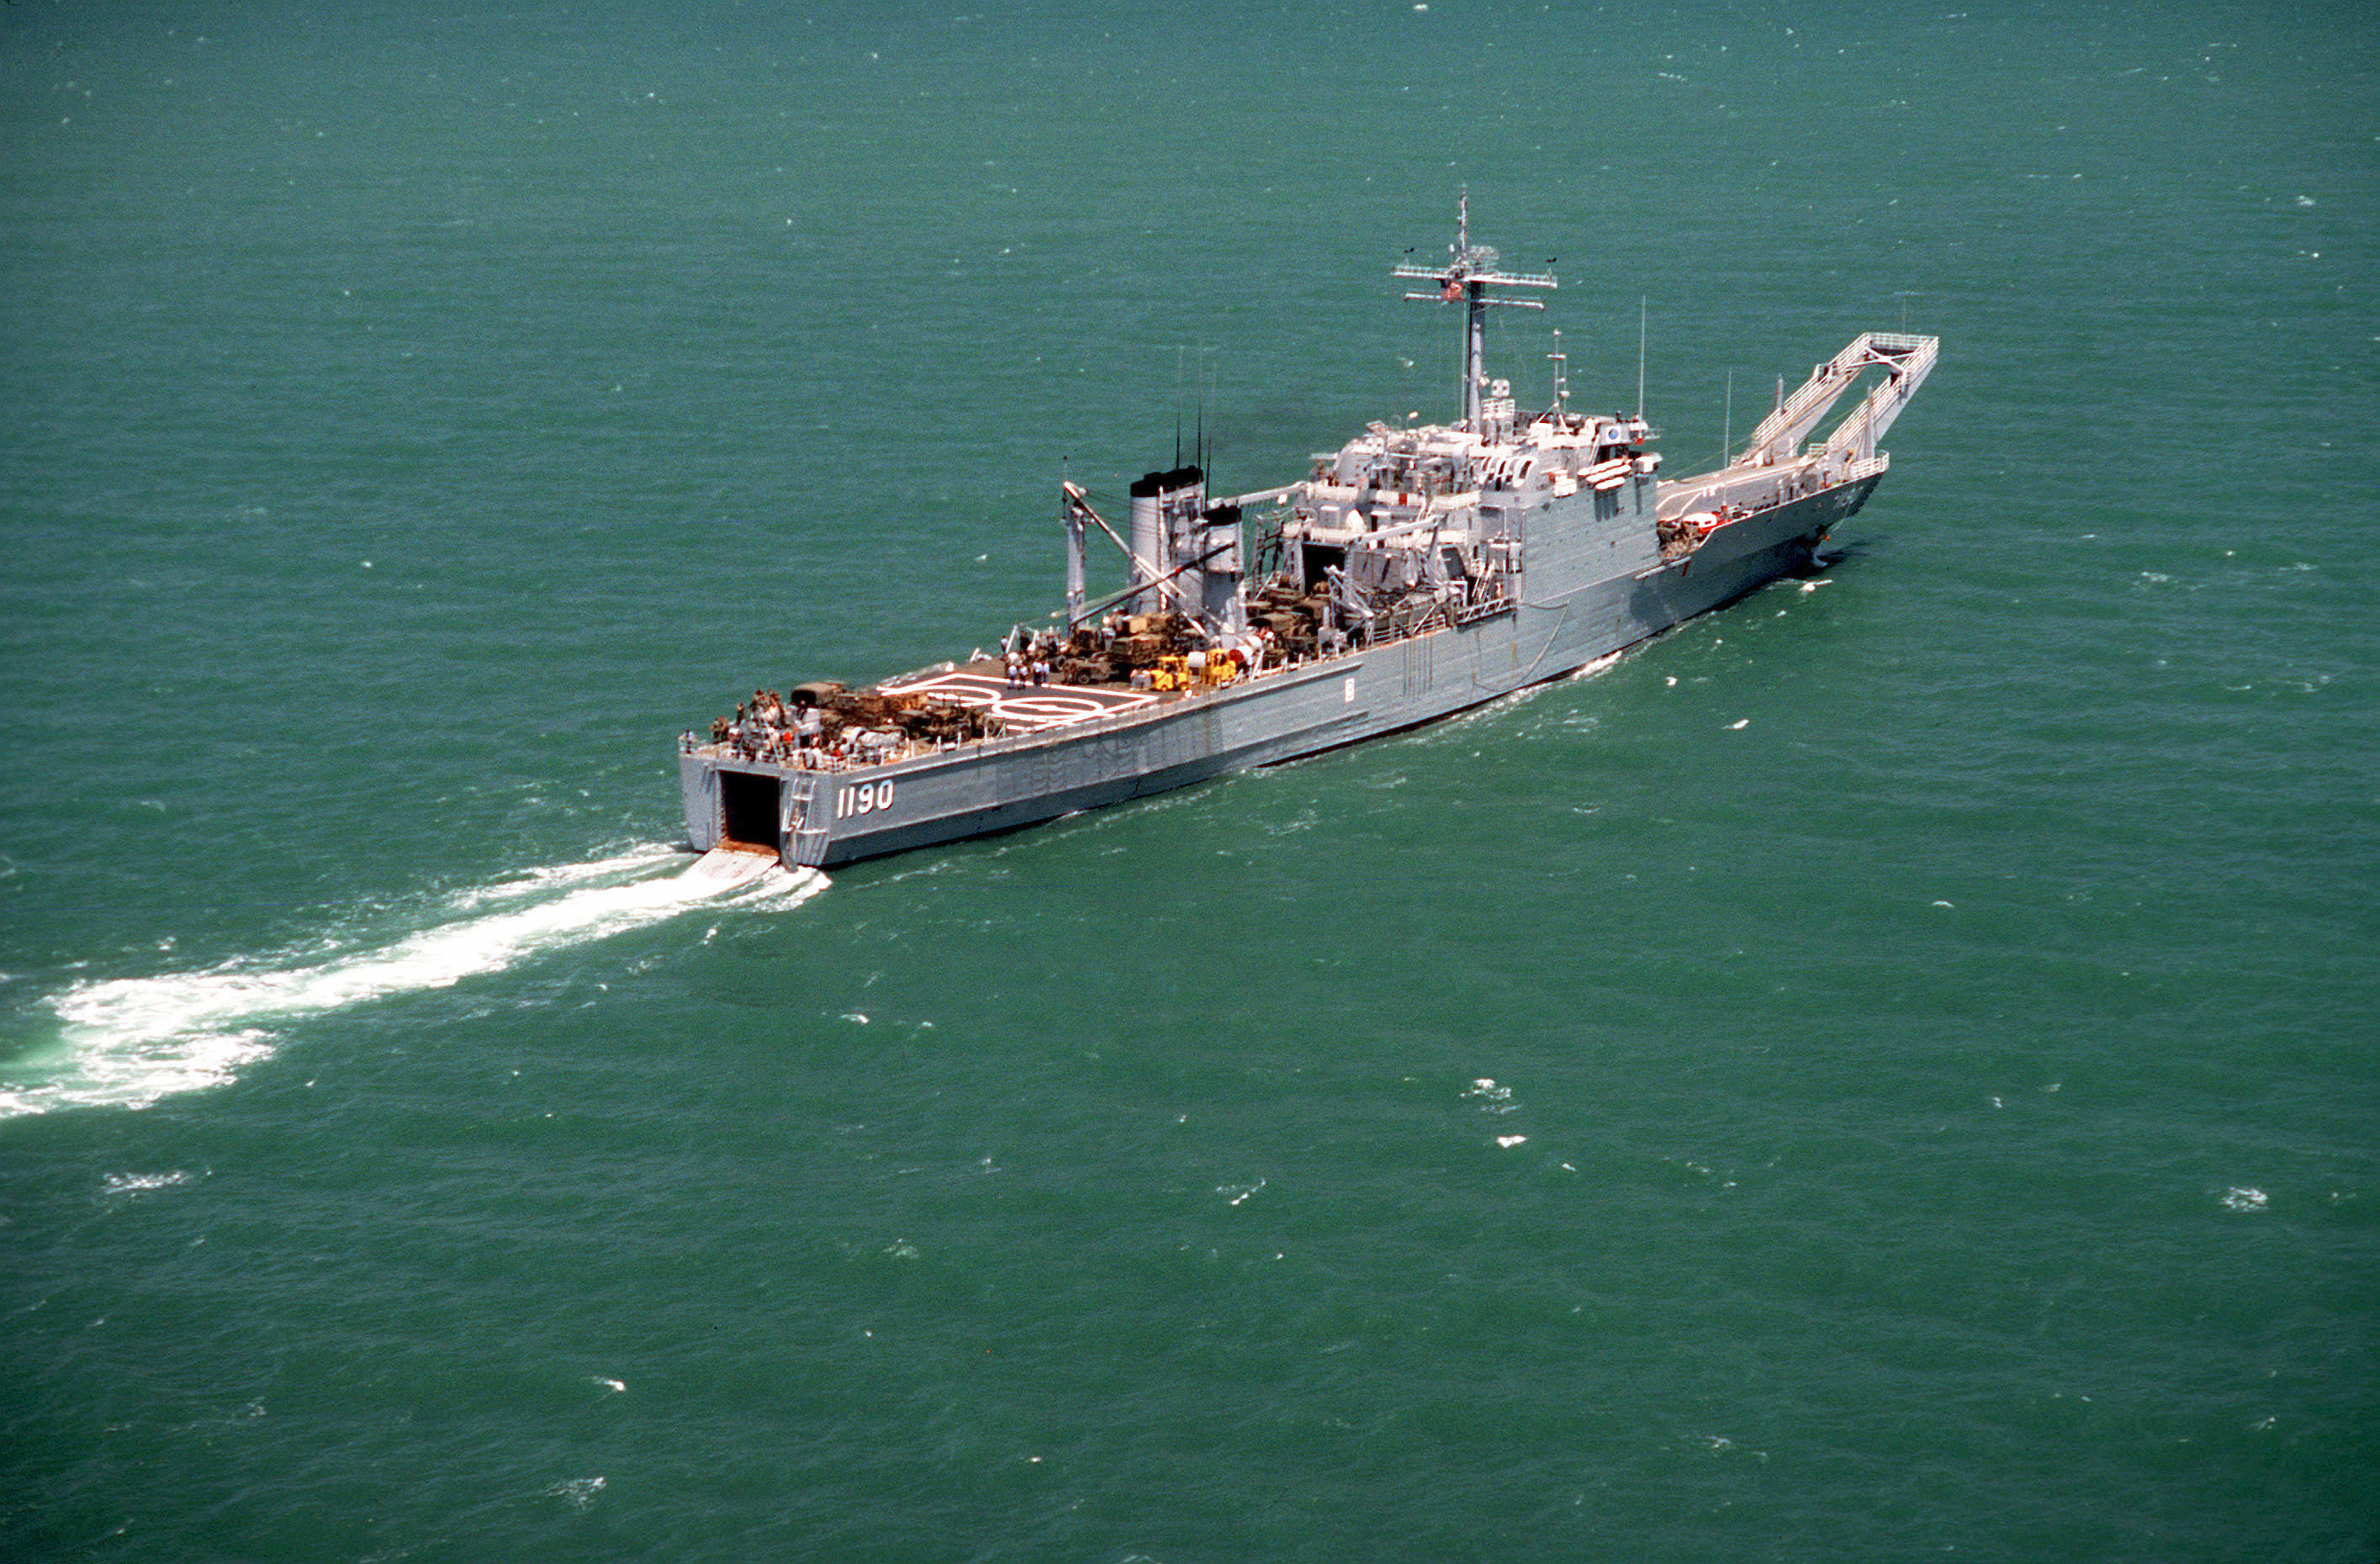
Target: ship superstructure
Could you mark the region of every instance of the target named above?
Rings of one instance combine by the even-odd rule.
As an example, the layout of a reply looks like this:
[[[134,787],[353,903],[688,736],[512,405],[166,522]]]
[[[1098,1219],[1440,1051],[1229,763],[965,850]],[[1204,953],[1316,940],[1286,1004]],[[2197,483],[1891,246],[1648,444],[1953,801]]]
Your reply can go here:
[[[1496,251],[1471,242],[1466,200],[1446,266],[1399,265],[1393,275],[1428,285],[1405,297],[1464,306],[1462,419],[1446,425],[1371,425],[1293,483],[1217,499],[1197,465],[1151,472],[1132,483],[1121,527],[1070,481],[1059,497],[1067,553],[1063,629],[1014,633],[999,656],[950,662],[856,689],[826,681],[755,701],[680,744],[686,829],[693,846],[775,853],[787,866],[831,865],[1022,825],[1415,726],[1570,672],[1808,564],[1827,534],[1863,504],[1889,463],[1877,443],[1934,366],[1936,338],[1864,333],[1779,404],[1725,467],[1667,482],[1643,415],[1572,411],[1557,342],[1554,405],[1524,416],[1507,382],[1486,376],[1484,323],[1488,309],[1543,305],[1500,289],[1555,290],[1554,276],[1501,272]],[[1087,597],[1086,549],[1100,534],[1123,554],[1125,585],[1101,600]],[[1873,370],[1876,386],[1820,444],[1807,443],[1842,394]]]

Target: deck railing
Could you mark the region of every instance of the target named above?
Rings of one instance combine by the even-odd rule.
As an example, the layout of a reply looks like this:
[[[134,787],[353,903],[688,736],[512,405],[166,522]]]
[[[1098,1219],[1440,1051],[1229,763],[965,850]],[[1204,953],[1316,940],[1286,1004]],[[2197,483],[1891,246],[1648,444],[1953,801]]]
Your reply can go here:
[[[836,772],[861,770],[969,748],[993,753],[1025,746],[1060,734],[1071,738],[1116,729],[1179,707],[1179,700],[1135,707],[1027,731],[928,745],[912,740],[881,758],[832,757],[822,748],[801,749],[780,741],[757,744],[736,740],[703,740],[690,731],[681,735],[681,754],[713,752],[720,758],[791,768],[797,770]],[[1460,607],[1443,601],[1434,602],[1409,621],[1352,635],[1345,649],[1249,670],[1228,682],[1178,692],[1182,697],[1214,693],[1314,669],[1370,649],[1469,624],[1514,610],[1520,600],[1508,593]],[[920,673],[950,671],[956,664],[940,664]],[[903,675],[880,683],[894,684],[917,675]]]

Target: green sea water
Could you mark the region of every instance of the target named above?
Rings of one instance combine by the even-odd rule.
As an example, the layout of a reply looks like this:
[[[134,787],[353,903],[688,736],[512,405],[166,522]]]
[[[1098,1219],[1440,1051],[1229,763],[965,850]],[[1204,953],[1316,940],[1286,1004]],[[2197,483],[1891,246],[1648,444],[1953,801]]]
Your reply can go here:
[[[2380,1553],[2380,19],[2368,6],[1330,5],[340,7],[19,0],[0,18],[0,1556],[39,1559],[2359,1560]],[[1598,669],[1413,734],[1013,834],[718,895],[685,879],[673,740],[759,685],[882,676],[966,651],[1058,602],[1060,474],[1108,494],[1203,432],[1226,491],[1281,482],[1371,419],[1451,416],[1456,327],[1386,275],[1448,241],[1461,188],[1479,238],[1562,279],[1548,313],[1495,320],[1490,361],[1541,406],[1558,327],[1579,406],[1633,406],[1637,370],[1672,474],[1701,468],[1858,330],[1938,333],[1943,362],[1888,441],[1895,466],[1819,576],[1777,584]]]

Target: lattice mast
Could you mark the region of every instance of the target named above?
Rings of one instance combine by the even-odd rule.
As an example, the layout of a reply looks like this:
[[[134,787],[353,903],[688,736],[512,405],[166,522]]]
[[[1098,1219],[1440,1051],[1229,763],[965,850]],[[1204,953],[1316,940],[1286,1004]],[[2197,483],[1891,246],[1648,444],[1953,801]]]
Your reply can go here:
[[[1450,249],[1450,265],[1439,270],[1408,263],[1397,266],[1391,275],[1401,279],[1429,281],[1437,285],[1435,292],[1407,292],[1405,300],[1465,303],[1467,314],[1466,351],[1462,388],[1464,427],[1475,430],[1481,428],[1486,312],[1491,306],[1544,309],[1544,303],[1531,299],[1491,297],[1487,290],[1492,285],[1555,289],[1559,283],[1553,275],[1509,273],[1498,270],[1499,252],[1491,247],[1472,245],[1468,236],[1467,187],[1459,195],[1457,240]]]

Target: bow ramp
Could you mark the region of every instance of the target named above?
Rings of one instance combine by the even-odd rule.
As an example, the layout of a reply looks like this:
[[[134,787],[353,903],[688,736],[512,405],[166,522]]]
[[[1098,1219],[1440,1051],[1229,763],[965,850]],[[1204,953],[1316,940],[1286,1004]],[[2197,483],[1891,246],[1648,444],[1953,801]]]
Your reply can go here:
[[[1744,451],[1718,470],[1661,484],[1658,515],[1671,523],[1762,510],[1835,487],[1875,479],[1888,468],[1888,459],[1877,444],[1930,372],[1938,354],[1938,338],[1868,332],[1815,369],[1809,380],[1763,420]],[[1803,450],[1803,443],[1844,394],[1870,370],[1882,369],[1884,378],[1816,449]]]
[[[1938,338],[1869,332],[1857,337],[1831,360],[1817,366],[1810,379],[1757,427],[1740,465],[1777,466],[1793,461],[1803,442],[1845,392],[1870,368],[1884,368],[1886,377],[1828,439],[1822,450],[1828,456],[1860,463],[1875,456],[1876,444],[1930,372],[1938,353]]]

